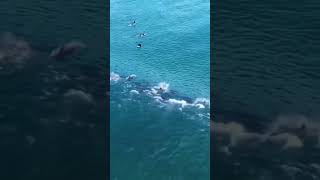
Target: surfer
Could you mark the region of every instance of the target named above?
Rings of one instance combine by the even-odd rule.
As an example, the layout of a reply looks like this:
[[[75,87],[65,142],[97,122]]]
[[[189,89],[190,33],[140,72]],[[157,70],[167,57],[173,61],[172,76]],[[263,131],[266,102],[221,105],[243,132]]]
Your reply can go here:
[[[137,48],[141,48],[142,46],[142,44],[140,42],[137,46]]]
[[[144,32],[142,33],[141,33],[137,36],[141,37],[141,38],[146,36],[148,34]]]
[[[159,89],[159,93],[163,93],[165,91],[161,86]]]
[[[136,21],[135,20],[128,25],[128,26],[132,27],[136,25]]]

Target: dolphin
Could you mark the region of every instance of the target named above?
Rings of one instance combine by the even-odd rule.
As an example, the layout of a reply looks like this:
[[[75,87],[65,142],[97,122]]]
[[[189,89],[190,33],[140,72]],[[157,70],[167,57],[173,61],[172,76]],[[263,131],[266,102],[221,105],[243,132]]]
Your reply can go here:
[[[65,44],[51,51],[50,56],[51,58],[58,59],[64,59],[66,57],[73,55],[82,49],[86,47],[87,46],[83,43],[79,41],[72,41],[70,42]]]

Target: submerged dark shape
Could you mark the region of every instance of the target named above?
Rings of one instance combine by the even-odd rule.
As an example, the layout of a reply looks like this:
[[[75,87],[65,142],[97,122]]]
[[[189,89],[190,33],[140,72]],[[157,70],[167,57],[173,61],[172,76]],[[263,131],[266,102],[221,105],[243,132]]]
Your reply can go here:
[[[153,90],[157,90],[156,95],[158,95],[163,99],[161,100],[166,101],[170,99],[180,99],[185,101],[190,104],[194,102],[194,99],[191,98],[186,96],[179,95],[177,91],[171,90],[167,92],[164,88],[161,87],[157,88],[150,86],[150,84],[146,83],[136,82],[132,81],[136,78],[136,75],[132,74],[133,75],[125,76],[119,76],[120,78],[125,79],[135,85],[136,90],[140,93],[144,91],[148,91],[152,92]]]
[[[131,75],[130,75],[127,77],[126,78],[127,81],[130,81],[135,79],[136,77],[137,76],[133,74]]]
[[[68,43],[67,43],[62,46],[59,47],[55,49],[51,52],[50,57],[57,59],[63,59],[67,57],[75,54],[82,49],[86,47],[87,46],[83,43],[79,41],[72,41]]]

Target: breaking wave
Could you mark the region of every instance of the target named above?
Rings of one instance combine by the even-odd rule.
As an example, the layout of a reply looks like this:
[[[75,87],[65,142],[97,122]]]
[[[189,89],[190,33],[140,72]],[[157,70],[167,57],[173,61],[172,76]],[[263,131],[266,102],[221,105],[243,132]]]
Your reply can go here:
[[[199,110],[201,109],[209,113],[210,105],[210,100],[205,98],[197,98],[193,99],[189,97],[180,95],[178,92],[170,89],[170,84],[166,82],[159,82],[158,84],[154,85],[141,81],[137,80],[137,76],[133,74],[128,76],[123,76],[113,72],[111,72],[110,77],[111,86],[116,84],[121,85],[126,89],[128,94],[141,96],[150,97],[157,103],[163,105],[172,106],[178,108],[181,112],[183,109],[187,109],[194,108]]]

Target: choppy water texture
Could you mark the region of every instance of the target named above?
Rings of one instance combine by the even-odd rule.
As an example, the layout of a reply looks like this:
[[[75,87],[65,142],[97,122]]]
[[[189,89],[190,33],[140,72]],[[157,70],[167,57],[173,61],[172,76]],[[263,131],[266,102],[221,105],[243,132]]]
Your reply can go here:
[[[107,65],[108,61],[106,52],[107,30],[106,22],[107,14],[106,2],[97,0],[91,1],[21,1],[17,0],[11,1],[4,0],[0,2],[0,17],[1,21],[0,32],[0,133],[1,137],[0,146],[1,162],[0,179],[105,179],[106,165],[105,147],[106,141],[105,133],[106,121],[106,86]],[[64,59],[54,59],[49,57],[52,50],[64,44],[73,41],[70,46],[78,46],[76,42],[81,42],[87,46],[82,49],[78,53]]]
[[[212,177],[216,179],[242,179],[249,180],[270,179],[274,180],[281,179],[319,179],[320,175],[319,147],[320,138],[319,113],[318,109],[320,101],[319,93],[320,88],[319,77],[320,64],[318,60],[320,37],[318,31],[320,26],[319,11],[320,4],[316,1],[253,1],[249,0],[237,1],[217,1],[213,7],[213,69],[212,73],[213,81],[214,120],[212,134]]]
[[[124,180],[128,179],[137,180],[147,179],[154,180],[170,179],[175,180],[192,180],[196,179],[203,180],[209,179],[209,117],[209,80],[210,65],[209,60],[210,44],[209,37],[209,1],[201,1],[197,0],[191,1],[152,1],[137,0],[131,1],[111,0],[111,65],[111,92],[110,101],[111,121],[110,126],[111,132],[111,180]],[[140,37],[139,33],[145,32],[146,36]],[[128,25],[135,20],[136,24],[132,26]],[[142,48],[137,48],[138,43],[142,44]]]

